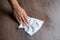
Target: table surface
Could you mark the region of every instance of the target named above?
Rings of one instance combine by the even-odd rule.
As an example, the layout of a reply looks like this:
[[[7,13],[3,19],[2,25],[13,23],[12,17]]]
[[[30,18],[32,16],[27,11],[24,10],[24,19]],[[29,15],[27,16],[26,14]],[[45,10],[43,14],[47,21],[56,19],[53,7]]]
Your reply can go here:
[[[1,3],[0,4],[2,4],[0,8],[6,8],[1,11],[0,12],[0,40],[60,40],[60,17],[59,19],[60,15],[60,1],[58,0],[18,0],[18,1],[20,4],[25,10],[29,16],[37,18],[45,21],[45,22],[40,30],[32,36],[29,36],[26,32],[25,34],[24,29],[17,29],[18,25],[17,21],[14,19],[13,15],[10,15],[9,13],[9,16],[7,12],[4,11],[6,10],[10,12],[12,10],[10,9],[11,7],[7,5],[10,5],[6,3],[9,3],[5,0],[4,1],[2,0],[2,3],[1,0],[0,1]],[[2,7],[3,4],[4,7]]]

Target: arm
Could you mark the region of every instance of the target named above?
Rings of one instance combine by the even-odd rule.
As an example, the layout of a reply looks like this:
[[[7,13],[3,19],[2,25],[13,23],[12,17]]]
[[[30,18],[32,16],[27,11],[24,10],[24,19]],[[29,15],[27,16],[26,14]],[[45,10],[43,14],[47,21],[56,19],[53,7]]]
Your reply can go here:
[[[18,4],[17,0],[10,0],[12,5],[14,9],[13,12],[14,10],[14,14],[18,22],[22,21],[23,23],[27,25],[28,24],[27,17],[28,17],[24,9]]]
[[[14,8],[18,8],[23,9],[19,4],[17,0],[10,0],[13,7]]]

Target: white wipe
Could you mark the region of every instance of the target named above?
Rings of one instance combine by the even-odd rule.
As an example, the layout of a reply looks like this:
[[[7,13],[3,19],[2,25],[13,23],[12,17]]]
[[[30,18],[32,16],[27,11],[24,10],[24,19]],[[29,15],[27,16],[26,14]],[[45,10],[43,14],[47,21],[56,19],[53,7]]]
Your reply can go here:
[[[18,28],[24,28],[25,32],[26,32],[31,36],[37,32],[42,26],[44,22],[44,21],[34,18],[30,18],[29,16],[28,20],[29,24],[28,26],[22,24],[22,22],[20,22],[20,24]]]

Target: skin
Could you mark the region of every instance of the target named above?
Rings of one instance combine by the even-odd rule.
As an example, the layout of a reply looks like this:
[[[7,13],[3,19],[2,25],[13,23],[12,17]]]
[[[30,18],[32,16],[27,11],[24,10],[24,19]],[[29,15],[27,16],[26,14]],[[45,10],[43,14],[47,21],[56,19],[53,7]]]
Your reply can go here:
[[[23,24],[28,25],[28,21],[27,20],[28,16],[24,9],[18,4],[17,0],[10,0],[12,5],[13,5],[13,11],[16,18],[19,23],[21,21]]]

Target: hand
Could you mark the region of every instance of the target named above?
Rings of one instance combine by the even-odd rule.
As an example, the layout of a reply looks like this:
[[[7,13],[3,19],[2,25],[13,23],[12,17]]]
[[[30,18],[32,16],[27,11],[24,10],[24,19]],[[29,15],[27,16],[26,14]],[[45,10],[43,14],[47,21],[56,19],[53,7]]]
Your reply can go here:
[[[28,16],[24,9],[19,7],[15,7],[13,11],[14,11],[14,14],[18,22],[20,22],[20,21],[24,23],[22,24],[28,25],[28,21],[27,20]]]

